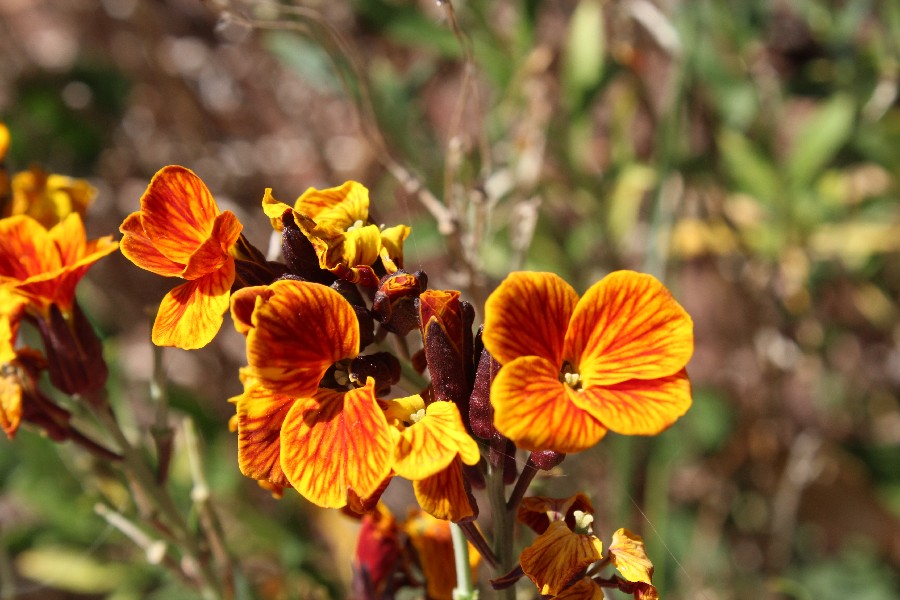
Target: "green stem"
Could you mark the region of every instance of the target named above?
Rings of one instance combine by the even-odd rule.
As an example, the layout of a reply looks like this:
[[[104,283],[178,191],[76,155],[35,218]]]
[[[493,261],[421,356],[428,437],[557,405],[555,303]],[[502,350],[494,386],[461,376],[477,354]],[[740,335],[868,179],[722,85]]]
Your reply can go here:
[[[451,537],[453,544],[456,575],[456,586],[453,591],[453,600],[475,600],[477,597],[477,593],[474,588],[469,561],[469,551],[467,539],[459,525],[455,523],[450,523]]]
[[[511,513],[507,509],[502,468],[496,469],[492,468],[488,475],[488,489],[493,521],[493,540],[494,552],[499,564],[498,574],[502,575],[507,573],[513,568],[513,549]],[[514,586],[503,590],[498,590],[497,594],[498,600],[513,600],[515,596]]]

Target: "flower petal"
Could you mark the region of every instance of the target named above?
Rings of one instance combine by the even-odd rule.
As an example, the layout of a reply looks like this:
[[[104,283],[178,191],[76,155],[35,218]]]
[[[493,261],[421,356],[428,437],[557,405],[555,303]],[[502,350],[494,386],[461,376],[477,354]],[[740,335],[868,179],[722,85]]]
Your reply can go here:
[[[429,514],[439,519],[456,522],[476,516],[476,505],[465,480],[462,469],[462,461],[456,457],[447,468],[432,476],[413,482],[414,493],[421,507]]]
[[[62,267],[58,251],[48,235],[47,230],[32,218],[22,215],[0,219],[0,277],[18,281],[23,281],[37,274],[53,271]]]
[[[613,534],[611,543],[608,549],[612,562],[624,577],[630,581],[651,584],[651,578],[653,571],[653,566],[646,553],[643,538],[627,529],[621,528]]]
[[[566,328],[579,298],[573,288],[557,275],[550,273],[514,272],[509,275],[490,296],[486,303],[483,342],[495,359],[503,365],[521,356],[541,356],[555,365],[558,371],[562,364],[563,344]]]
[[[161,303],[152,331],[152,342],[158,346],[173,346],[184,349],[195,349],[203,347],[213,339],[221,326],[225,313],[228,309],[230,289],[235,277],[234,259],[230,259],[219,269],[201,278],[190,281],[175,288],[166,295]]]
[[[296,211],[304,213],[313,218],[319,230],[335,232],[344,232],[358,221],[365,223],[368,219],[369,200],[368,189],[360,183],[353,181],[348,181],[340,186],[321,190],[310,188],[297,200],[294,207]]]
[[[247,335],[252,327],[252,315],[258,303],[257,297],[261,297],[260,303],[268,300],[274,293],[268,285],[262,286],[254,286],[242,288],[233,293],[230,298],[231,314],[232,320],[237,331],[243,335]]]
[[[592,446],[605,435],[606,429],[600,421],[573,403],[572,397],[576,392],[558,380],[558,368],[546,360],[538,357],[521,357],[501,368],[492,385],[491,392],[491,402],[495,410],[495,424],[498,430],[516,443],[518,447],[530,450],[553,450],[566,453],[578,452]]]
[[[459,455],[466,464],[477,464],[480,459],[480,452],[477,444],[466,431],[456,406],[453,402],[439,401],[428,405],[425,416],[418,422],[403,430],[394,451],[394,460],[393,469],[399,476],[412,480],[417,480],[432,476],[443,470]]]
[[[609,275],[589,289],[575,308],[566,338],[565,358],[576,364],[585,387],[614,384],[630,379],[653,379],[673,374],[686,365],[693,351],[693,326],[691,318],[659,281],[650,275],[627,271],[618,271]]]
[[[198,176],[189,169],[178,166],[166,166],[155,174],[141,199],[142,226],[147,236],[160,253],[177,263],[186,264],[193,253],[210,235],[215,218],[220,212],[208,188]]]
[[[265,301],[259,301],[252,318],[253,322],[247,338],[247,356],[253,377],[274,391],[297,397],[308,397],[314,394],[326,370],[339,360],[354,357],[358,354],[360,337],[357,317],[351,305],[335,290],[319,284],[282,279],[270,285],[273,295]]]
[[[662,378],[650,380],[634,379],[608,386],[599,386],[584,389],[573,395],[573,402],[582,409],[588,412],[609,429],[621,434],[632,435],[657,435],[670,426],[689,409],[692,403],[690,382],[685,371],[682,370],[676,374]]]
[[[341,265],[351,268],[362,266],[370,266],[375,263],[378,258],[380,249],[380,231],[376,225],[368,225],[339,235],[333,238],[328,238],[328,250],[324,255],[320,254],[320,266],[325,269],[335,269]]]
[[[184,265],[175,262],[168,258],[158,251],[144,231],[140,212],[135,212],[126,217],[119,229],[124,235],[121,241],[121,250],[123,255],[138,267],[158,275],[170,277],[180,276],[184,269]]]
[[[606,597],[602,589],[589,577],[583,577],[554,597],[557,600],[604,600]]]
[[[235,215],[229,211],[225,211],[215,218],[210,236],[198,247],[190,257],[184,270],[182,277],[189,280],[201,277],[219,268],[231,257],[229,250],[237,242],[242,230],[242,226]]]
[[[557,521],[550,524],[546,531],[535,539],[534,543],[523,551],[520,556],[520,564],[524,572],[535,584],[542,595],[555,595],[561,592],[564,588],[577,574],[602,557],[602,542],[592,535],[573,533],[563,521]]]
[[[294,401],[291,397],[275,394],[260,386],[254,386],[235,399],[238,421],[238,456],[241,472],[246,476],[286,488],[290,484],[281,468],[280,455],[281,448],[280,435],[283,422]]]
[[[367,497],[377,490],[390,471],[392,451],[391,438],[386,420],[374,397],[374,380],[369,378],[365,387],[342,393],[320,388],[313,398],[300,398],[294,403],[283,424],[281,435],[281,465],[289,480],[298,492],[312,502],[322,507],[339,508],[347,504],[348,490],[352,489],[358,496]]]

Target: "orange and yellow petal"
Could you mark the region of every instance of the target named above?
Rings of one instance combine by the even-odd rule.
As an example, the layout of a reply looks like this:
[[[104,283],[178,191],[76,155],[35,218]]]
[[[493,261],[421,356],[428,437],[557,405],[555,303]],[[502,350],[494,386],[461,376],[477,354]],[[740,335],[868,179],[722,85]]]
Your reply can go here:
[[[509,275],[490,296],[486,302],[483,338],[484,344],[494,358],[504,365],[521,356],[539,356],[551,362],[558,368],[562,366],[563,342],[570,318],[578,300],[577,294],[571,286],[556,274],[535,272],[514,272]]]
[[[432,476],[413,482],[413,488],[418,502],[424,511],[437,518],[449,521],[456,522],[476,516],[474,501],[466,484],[462,468],[462,462],[457,456],[446,468]]]
[[[11,373],[7,375],[0,371],[0,426],[6,434],[9,439],[12,439],[15,435],[21,422],[22,412],[22,389],[17,376]]]
[[[233,293],[230,300],[231,312],[231,317],[237,331],[246,336],[252,328],[252,316],[257,304],[266,302],[275,293],[268,285],[262,286],[253,286],[242,288]]]
[[[559,380],[557,367],[546,360],[535,356],[526,356],[515,360],[501,368],[491,387],[491,402],[495,411],[494,420],[496,428],[521,448],[529,450],[551,450],[567,453],[579,452],[596,444],[606,434],[606,427],[590,413],[578,407],[571,399],[577,392]]]
[[[230,291],[235,275],[234,259],[230,259],[221,268],[193,281],[189,281],[171,290],[162,300],[152,330],[152,342],[158,346],[172,346],[184,349],[198,349],[208,344],[216,335],[224,319],[224,313],[228,310]]]
[[[17,215],[0,220],[0,277],[8,281],[24,281],[37,274],[54,271],[62,267],[58,251],[48,235],[47,230],[32,218],[24,215]]]
[[[0,122],[0,163],[5,159],[10,143],[10,138],[11,138],[8,127],[4,123]]]
[[[687,363],[693,351],[693,326],[691,318],[659,281],[650,275],[628,271],[618,271],[609,275],[589,289],[575,307],[566,337],[565,358],[576,366],[585,387],[614,384],[631,379],[653,379],[670,375],[682,369]]]
[[[450,525],[446,520],[439,520],[426,513],[418,512],[409,517],[404,528],[418,556],[426,582],[428,599],[437,600],[452,600],[456,581],[454,553]],[[473,581],[481,558],[473,546],[469,543],[469,563]]]
[[[594,535],[573,533],[563,521],[557,521],[550,524],[547,530],[535,539],[534,543],[523,551],[520,557],[520,564],[524,572],[535,584],[541,594],[555,595],[560,593],[572,579],[594,562],[602,558],[602,543]]]
[[[319,284],[289,280],[282,280],[271,284],[272,296],[264,300],[259,300],[252,316],[253,325],[247,336],[247,355],[252,375],[267,387],[280,393],[297,397],[308,397],[314,394],[326,370],[341,359],[354,357],[358,354],[360,337],[357,316],[351,305],[335,290]]]
[[[9,214],[27,214],[39,222],[45,227],[50,228],[72,212],[83,213],[96,196],[96,189],[84,180],[76,179],[63,175],[47,173],[38,166],[16,174],[11,181],[11,192],[12,196]]]
[[[572,395],[572,401],[580,408],[592,415],[607,428],[620,434],[633,435],[657,435],[669,427],[690,408],[692,401],[690,384],[686,371],[682,370],[675,374],[658,379],[648,380],[633,379],[612,385],[586,388]]]
[[[351,268],[362,266],[370,266],[376,262],[379,256],[380,247],[380,231],[376,225],[368,225],[339,234],[334,238],[325,238],[328,242],[328,250],[324,255],[319,253],[320,266],[325,269],[334,269],[342,265]]]
[[[238,241],[242,230],[242,226],[235,215],[228,210],[215,217],[210,235],[195,251],[190,257],[181,276],[189,280],[198,278],[218,269],[232,257],[228,250]]]
[[[406,225],[399,225],[381,230],[381,245],[383,250],[387,252],[388,258],[398,267],[402,268],[403,264],[403,244],[411,232],[411,228]]]
[[[558,600],[604,600],[606,597],[602,589],[589,577],[583,577],[554,597]]]
[[[234,399],[236,405],[238,426],[238,455],[241,472],[246,476],[281,487],[286,487],[290,485],[281,467],[280,455],[281,449],[280,435],[283,422],[294,402],[293,398],[273,393],[260,386],[254,386],[241,395]]]
[[[296,211],[309,215],[316,223],[317,229],[323,232],[327,231],[334,233],[344,232],[358,222],[365,224],[368,219],[369,200],[368,189],[358,182],[348,181],[340,186],[321,190],[310,188],[297,200],[294,207]]]
[[[369,377],[366,386],[343,393],[321,388],[312,398],[300,398],[293,404],[283,424],[281,434],[281,465],[288,479],[298,492],[313,503],[326,508],[340,508],[347,505],[348,489],[361,497],[368,497],[376,491],[390,472],[392,450],[392,443],[387,422],[374,397],[374,380]]]
[[[198,176],[189,169],[178,166],[166,166],[155,174],[141,199],[142,224],[145,233],[160,253],[176,263],[186,264],[194,252],[210,235],[216,217],[220,212],[208,188]]]
[[[465,464],[474,465],[480,460],[478,445],[466,431],[456,405],[452,402],[440,401],[428,405],[425,415],[416,423],[404,429],[400,434],[395,448],[393,469],[399,476],[412,480],[423,479],[434,475],[443,470],[459,455]]]
[[[142,225],[140,212],[135,212],[126,217],[119,229],[124,235],[121,241],[121,250],[123,255],[138,267],[158,275],[169,277],[180,276],[184,269],[184,265],[173,261],[165,256],[157,250],[152,241],[145,233]]]
[[[646,553],[643,538],[627,529],[621,528],[614,533],[608,551],[613,563],[625,579],[634,582],[642,582],[650,585],[653,571],[653,566]]]
[[[272,193],[272,188],[266,188],[262,202],[262,207],[264,212],[270,219],[273,229],[279,232],[283,230],[283,223],[282,219],[285,212],[292,210],[290,206],[275,199]]]

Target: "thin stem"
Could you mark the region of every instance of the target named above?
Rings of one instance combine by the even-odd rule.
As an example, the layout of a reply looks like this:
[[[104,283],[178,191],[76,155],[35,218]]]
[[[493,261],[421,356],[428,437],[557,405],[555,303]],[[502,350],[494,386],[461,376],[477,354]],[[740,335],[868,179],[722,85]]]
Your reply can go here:
[[[173,431],[168,419],[168,397],[165,384],[166,378],[163,366],[162,356],[163,348],[153,345],[153,368],[149,388],[150,398],[156,406],[156,416],[154,425],[149,429],[156,449],[157,459],[157,481],[161,484],[167,482],[172,450],[173,436]]]
[[[502,469],[492,469],[488,475],[488,489],[493,521],[493,545],[499,568],[498,572],[502,574],[508,573],[513,565],[512,521],[506,505],[505,488]],[[513,600],[515,596],[513,588],[498,590],[498,599],[503,600]]]
[[[117,462],[123,461],[123,457],[88,437],[83,433],[74,427],[70,427],[68,431],[68,439],[74,443],[88,451],[96,457],[106,461]]]
[[[499,570],[499,564],[497,559],[487,541],[473,522],[463,522],[458,524],[464,534],[470,543],[474,546],[481,556],[490,566],[495,571]]]
[[[506,505],[507,511],[511,514],[517,510],[518,506],[538,471],[530,456],[518,479]]]
[[[450,523],[451,538],[453,543],[455,568],[456,570],[456,586],[453,591],[453,600],[474,600],[475,594],[469,561],[469,552],[467,539],[463,531],[459,525],[455,523]]]

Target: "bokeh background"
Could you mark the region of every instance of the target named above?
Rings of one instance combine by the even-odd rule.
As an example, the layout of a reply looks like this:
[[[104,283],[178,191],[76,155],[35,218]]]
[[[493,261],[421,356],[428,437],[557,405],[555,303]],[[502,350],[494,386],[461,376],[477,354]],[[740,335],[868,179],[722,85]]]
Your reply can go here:
[[[581,291],[613,268],[643,269],[664,279],[695,320],[696,354],[689,367],[696,393],[693,409],[665,434],[650,439],[613,436],[536,482],[539,489],[559,496],[582,489],[593,498],[601,532],[626,526],[644,534],[656,568],[655,581],[665,598],[716,600],[754,598],[889,600],[900,597],[900,253],[900,4],[870,0],[558,0],[456,0],[459,39],[435,0],[314,0],[293,3],[181,0],[0,0],[0,116],[13,132],[9,163],[20,170],[33,163],[90,180],[100,193],[86,220],[93,237],[116,232],[157,169],[167,164],[185,164],[204,178],[221,207],[236,211],[250,240],[267,250],[272,232],[259,207],[265,187],[289,203],[309,186],[329,187],[353,178],[370,187],[377,221],[412,224],[406,266],[427,270],[432,288],[460,288],[477,305],[509,269],[555,270]],[[0,440],[0,598],[192,598],[92,511],[98,498],[128,505],[122,484],[87,457],[23,429],[14,441]],[[200,352],[164,352],[175,414],[191,415],[202,435],[208,476],[230,541],[262,598],[337,598],[345,596],[354,525],[338,515],[317,510],[293,493],[278,502],[239,474],[227,398],[241,392],[236,370],[244,362],[242,341],[227,323],[215,343]],[[113,371],[110,388],[125,420],[137,429],[153,422],[146,389],[152,363],[149,328],[156,305],[171,285],[114,255],[95,266],[80,289],[81,302],[102,332]],[[436,196],[461,208],[464,237],[442,237],[434,217],[392,174],[398,166],[418,176]],[[189,506],[190,469],[180,452],[172,469],[175,492]],[[347,43],[344,54],[328,32]]]

